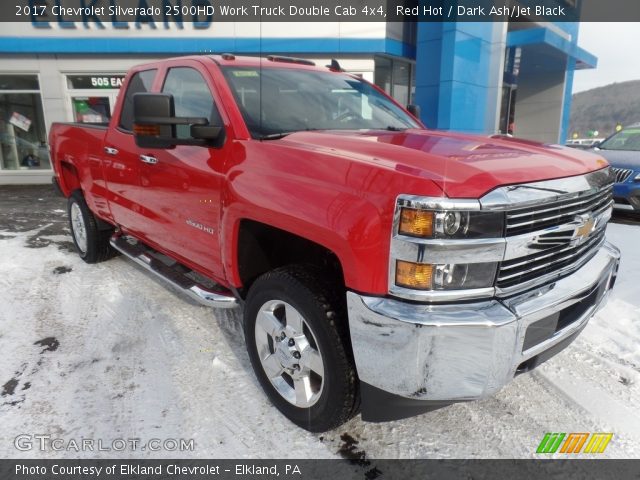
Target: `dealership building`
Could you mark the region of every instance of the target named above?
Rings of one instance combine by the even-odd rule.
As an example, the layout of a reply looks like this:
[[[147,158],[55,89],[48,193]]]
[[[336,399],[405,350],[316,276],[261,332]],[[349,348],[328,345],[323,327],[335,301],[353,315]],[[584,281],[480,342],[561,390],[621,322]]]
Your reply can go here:
[[[468,22],[429,23],[413,22],[320,22],[309,23],[229,22],[180,25],[160,20],[154,24],[131,22],[52,22],[3,23],[0,32],[0,184],[49,182],[52,174],[47,147],[47,134],[52,122],[70,121],[96,123],[108,121],[125,74],[130,66],[157,59],[186,54],[229,53],[255,55],[279,54],[308,58],[323,66],[335,58],[345,70],[358,74],[381,87],[403,104],[420,105],[422,119],[428,127],[481,134],[512,133],[516,136],[548,142],[563,142],[567,135],[574,70],[596,67],[597,59],[577,45],[579,23],[547,22],[540,18],[525,22],[472,23]]]

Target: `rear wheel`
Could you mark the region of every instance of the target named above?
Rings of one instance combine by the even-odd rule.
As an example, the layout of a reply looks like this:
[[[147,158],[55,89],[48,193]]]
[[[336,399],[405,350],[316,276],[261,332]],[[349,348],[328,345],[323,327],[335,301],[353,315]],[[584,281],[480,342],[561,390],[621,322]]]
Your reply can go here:
[[[255,373],[262,387],[274,405],[289,419],[301,427],[314,432],[325,431],[339,426],[355,414],[359,406],[358,380],[351,353],[346,321],[346,311],[344,300],[331,282],[323,280],[323,272],[312,266],[291,266],[272,271],[258,278],[252,286],[247,297],[244,314],[245,337],[248,351]]]
[[[113,232],[113,229],[100,229],[97,220],[87,205],[81,191],[75,190],[68,199],[68,212],[72,236],[74,244],[78,253],[83,260],[88,263],[97,263],[108,259],[114,256],[117,252],[109,245],[109,239]]]

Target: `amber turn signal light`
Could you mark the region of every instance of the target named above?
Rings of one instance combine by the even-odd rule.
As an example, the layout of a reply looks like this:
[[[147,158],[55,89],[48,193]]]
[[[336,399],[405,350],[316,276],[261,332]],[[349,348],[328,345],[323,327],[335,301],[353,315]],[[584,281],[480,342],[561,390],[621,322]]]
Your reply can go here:
[[[160,136],[160,127],[157,125],[146,125],[134,124],[133,128],[134,134],[141,136]]]
[[[433,237],[434,212],[409,208],[402,208],[400,214],[399,233],[401,234],[418,237]]]
[[[395,283],[399,286],[413,289],[428,290],[432,288],[433,265],[429,264],[422,264],[403,261],[398,260],[396,263],[396,276]]]

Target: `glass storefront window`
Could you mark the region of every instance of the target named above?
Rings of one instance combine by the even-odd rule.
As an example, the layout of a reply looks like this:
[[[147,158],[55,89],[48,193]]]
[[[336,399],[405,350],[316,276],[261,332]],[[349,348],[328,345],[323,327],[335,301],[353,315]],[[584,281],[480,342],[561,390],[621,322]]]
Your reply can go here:
[[[39,86],[37,75],[0,75],[0,169],[6,170],[33,169],[50,170],[51,166],[48,152],[46,132],[41,95],[37,90]]]
[[[521,48],[517,47],[508,47],[505,52],[505,61],[503,77],[503,88],[500,106],[500,115],[499,132],[502,134],[514,135],[515,131],[515,114],[518,78],[520,69],[521,57]]]
[[[413,102],[413,93],[415,90],[413,74],[414,75],[412,64],[408,62],[375,56],[375,63],[374,83],[390,95],[403,106]]]
[[[111,118],[112,108],[115,104],[117,93],[123,83],[125,75],[118,73],[92,73],[90,74],[67,75],[66,79],[71,109],[70,112],[72,121],[77,123],[108,124]]]
[[[393,61],[393,71],[392,75],[393,83],[393,96],[396,101],[405,106],[409,103],[409,95],[411,68],[409,62]]]
[[[33,75],[0,75],[0,90],[30,90],[39,91],[39,82],[37,76]]]
[[[391,79],[391,72],[392,64],[391,60],[383,57],[375,57],[374,83],[379,87],[389,94],[391,93],[392,80]]]
[[[74,121],[80,123],[90,123],[107,124],[111,117],[109,97],[97,97],[73,97],[72,102],[74,118]]]

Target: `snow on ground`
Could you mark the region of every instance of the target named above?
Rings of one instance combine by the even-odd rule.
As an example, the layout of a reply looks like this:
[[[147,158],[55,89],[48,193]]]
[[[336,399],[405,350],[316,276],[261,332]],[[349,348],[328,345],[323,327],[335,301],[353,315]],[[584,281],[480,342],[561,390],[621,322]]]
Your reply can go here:
[[[63,203],[58,199],[46,199],[50,206],[38,219],[24,217],[16,210],[0,220],[0,454],[2,458],[118,457],[179,458],[330,458],[361,453],[369,458],[532,458],[545,432],[614,432],[614,437],[603,456],[613,458],[640,458],[640,250],[640,225],[609,225],[609,239],[620,247],[624,256],[618,282],[606,308],[599,312],[575,343],[532,373],[520,376],[491,399],[452,406],[411,419],[381,424],[364,423],[358,417],[336,430],[322,435],[310,434],[292,425],[267,401],[254,377],[244,348],[239,314],[205,308],[190,302],[121,257],[96,265],[86,265],[71,249]],[[65,440],[100,439],[108,447],[115,439],[194,439],[194,451],[150,451],[96,452],[16,450],[13,439],[20,434],[45,434]]]

